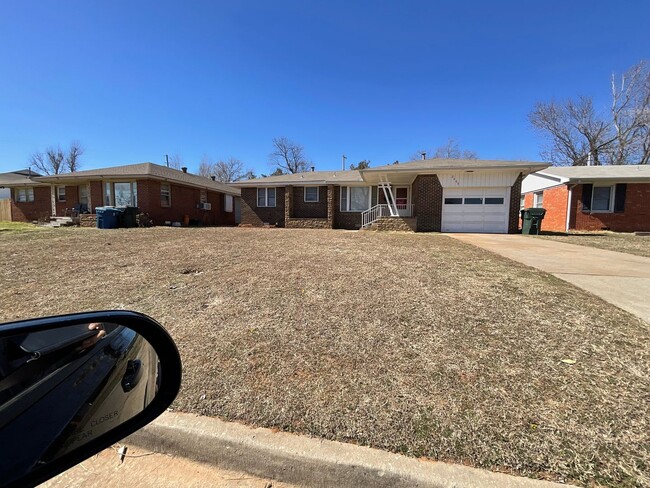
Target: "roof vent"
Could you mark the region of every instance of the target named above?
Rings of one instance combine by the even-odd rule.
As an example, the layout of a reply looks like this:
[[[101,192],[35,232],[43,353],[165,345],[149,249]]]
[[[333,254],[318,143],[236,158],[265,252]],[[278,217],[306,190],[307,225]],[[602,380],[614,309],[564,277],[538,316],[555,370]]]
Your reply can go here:
[[[426,160],[426,152],[421,152],[421,158],[422,160]]]
[[[312,165],[311,167],[311,171],[314,172],[315,170],[315,166]]]
[[[210,177],[212,181],[216,181],[216,177],[215,175],[211,175]]]
[[[187,173],[187,169],[189,168],[186,167],[182,167],[181,169],[183,173]]]

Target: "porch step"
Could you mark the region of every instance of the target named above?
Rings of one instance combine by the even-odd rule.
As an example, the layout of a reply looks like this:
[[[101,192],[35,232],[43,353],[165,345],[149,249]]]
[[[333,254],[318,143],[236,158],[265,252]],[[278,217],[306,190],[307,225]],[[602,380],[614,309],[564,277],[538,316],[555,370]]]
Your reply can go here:
[[[70,217],[66,217],[52,216],[50,219],[49,226],[53,227],[72,226],[78,224],[75,220]]]
[[[417,223],[417,217],[380,217],[367,227],[368,230],[383,231],[394,231],[415,232]]]

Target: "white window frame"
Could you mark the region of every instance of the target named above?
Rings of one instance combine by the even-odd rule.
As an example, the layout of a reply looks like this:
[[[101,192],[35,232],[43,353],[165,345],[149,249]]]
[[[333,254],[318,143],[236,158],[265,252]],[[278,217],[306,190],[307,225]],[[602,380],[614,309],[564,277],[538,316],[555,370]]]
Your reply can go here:
[[[305,185],[303,195],[305,204],[306,203],[318,203],[319,201],[319,196],[320,190],[318,186],[306,186]],[[308,200],[307,195],[307,189],[312,189],[310,188],[316,189],[316,199],[314,200]]]
[[[108,181],[104,181],[103,188],[103,195],[102,199],[104,206],[115,206],[116,202],[115,191],[115,184],[130,184],[130,189],[132,197],[131,203],[128,205],[136,207],[138,206],[137,188],[137,180],[110,180]],[[110,201],[107,204],[106,199],[107,195]],[[108,187],[108,192],[106,191]]]
[[[536,208],[543,208],[543,204],[544,192],[542,191],[536,191],[538,192],[534,192],[534,196],[533,207]],[[541,195],[541,205],[539,200]]]
[[[59,185],[61,186],[57,186],[57,202],[66,202],[66,187],[63,185]]]
[[[520,210],[524,209],[525,207],[525,195],[521,195],[520,200]]]
[[[593,185],[592,188],[590,213],[613,213],[614,209],[615,197],[615,185]],[[609,199],[609,208],[606,210],[594,210],[594,200],[595,192],[596,188],[609,188],[610,192]]]
[[[34,203],[34,187],[22,187],[15,189],[15,203]],[[21,200],[21,192],[25,196]]]
[[[161,207],[169,208],[172,205],[171,200],[171,183],[161,183],[160,192],[160,201]],[[164,190],[165,186],[168,189]],[[166,202],[165,200],[166,197]]]
[[[364,186],[341,186],[339,207],[341,212],[361,213],[371,208],[372,200],[372,187]],[[350,210],[351,198],[351,188],[368,188],[368,198],[367,207],[362,210]],[[346,204],[344,209],[343,200],[344,193],[345,192]]]
[[[258,208],[272,208],[276,207],[277,203],[277,192],[276,187],[256,187],[256,204]],[[269,206],[268,201],[269,201],[268,196],[271,189],[273,191],[274,199],[274,204]],[[264,196],[262,205],[260,205],[260,191],[262,191]]]

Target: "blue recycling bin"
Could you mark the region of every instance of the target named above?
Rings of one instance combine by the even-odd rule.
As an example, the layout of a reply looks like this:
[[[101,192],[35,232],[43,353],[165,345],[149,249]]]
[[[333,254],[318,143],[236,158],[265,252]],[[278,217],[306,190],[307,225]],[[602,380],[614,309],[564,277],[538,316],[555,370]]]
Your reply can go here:
[[[95,213],[96,211],[96,227],[102,229],[114,229],[119,227],[119,223],[121,211],[112,207],[97,207]]]

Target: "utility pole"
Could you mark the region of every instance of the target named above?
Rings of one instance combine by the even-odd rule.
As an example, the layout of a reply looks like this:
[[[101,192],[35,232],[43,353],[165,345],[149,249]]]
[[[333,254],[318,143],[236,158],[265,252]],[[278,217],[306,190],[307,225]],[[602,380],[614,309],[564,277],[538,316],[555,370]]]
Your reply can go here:
[[[342,155],[342,170],[345,171],[346,167],[346,163],[347,157],[344,155]]]

